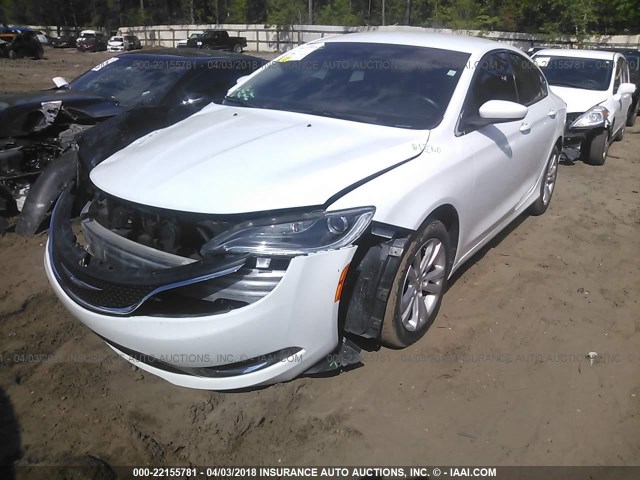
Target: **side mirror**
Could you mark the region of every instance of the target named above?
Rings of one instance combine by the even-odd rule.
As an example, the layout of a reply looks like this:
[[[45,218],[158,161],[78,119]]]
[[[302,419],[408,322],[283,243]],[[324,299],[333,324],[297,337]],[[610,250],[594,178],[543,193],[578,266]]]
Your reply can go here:
[[[205,97],[201,96],[202,97],[187,98],[182,101],[182,105],[192,105],[200,103],[204,100],[205,100]]]
[[[62,77],[53,77],[52,80],[56,87],[61,88],[67,86],[68,86],[68,82]]]
[[[479,114],[481,118],[487,120],[487,123],[500,123],[524,119],[528,112],[528,108],[526,106],[513,102],[501,100],[490,100],[482,105],[479,110]]]
[[[619,95],[632,94],[634,93],[636,89],[636,85],[632,83],[622,83],[619,87],[616,93]]]

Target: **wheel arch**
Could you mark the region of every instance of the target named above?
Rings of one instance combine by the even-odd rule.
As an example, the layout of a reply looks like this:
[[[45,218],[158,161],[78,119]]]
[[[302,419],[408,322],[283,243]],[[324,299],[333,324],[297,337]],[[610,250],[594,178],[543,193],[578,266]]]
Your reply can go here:
[[[406,245],[417,231],[387,224],[376,223],[368,235],[360,242],[358,250],[351,263],[339,309],[339,328],[353,334],[367,338],[379,338],[390,291]],[[449,234],[452,251],[449,257],[452,266],[456,259],[460,236],[460,219],[458,211],[451,203],[444,203],[432,209],[421,221],[418,230],[433,220],[441,221]]]

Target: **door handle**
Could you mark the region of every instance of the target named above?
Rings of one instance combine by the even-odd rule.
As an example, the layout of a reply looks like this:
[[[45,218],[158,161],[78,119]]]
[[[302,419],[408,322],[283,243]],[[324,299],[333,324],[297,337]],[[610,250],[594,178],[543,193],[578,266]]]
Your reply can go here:
[[[555,118],[557,112],[555,112],[557,111],[552,109],[548,112],[548,116],[552,118]]]
[[[528,133],[531,131],[531,127],[530,124],[526,123],[524,123],[521,125],[519,130],[523,133]]]

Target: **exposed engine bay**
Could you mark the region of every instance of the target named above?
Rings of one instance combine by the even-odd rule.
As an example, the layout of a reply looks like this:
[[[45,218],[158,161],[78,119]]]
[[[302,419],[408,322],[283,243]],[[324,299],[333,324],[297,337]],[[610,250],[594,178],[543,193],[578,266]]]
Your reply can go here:
[[[92,125],[70,124],[55,135],[51,132],[31,138],[0,139],[0,188],[3,192],[0,201],[0,212],[7,212],[9,216],[19,213],[22,209],[31,185],[42,171],[56,158],[63,152],[69,148],[73,148],[77,135],[91,127]]]
[[[62,101],[40,102],[40,108],[20,108],[16,106],[4,109],[3,124],[0,128],[0,206],[0,212],[5,216],[16,215],[21,211],[31,186],[41,172],[55,159],[66,150],[75,146],[75,142],[79,134],[94,126],[96,122],[90,117],[73,113],[62,107]],[[11,122],[5,122],[10,113]]]

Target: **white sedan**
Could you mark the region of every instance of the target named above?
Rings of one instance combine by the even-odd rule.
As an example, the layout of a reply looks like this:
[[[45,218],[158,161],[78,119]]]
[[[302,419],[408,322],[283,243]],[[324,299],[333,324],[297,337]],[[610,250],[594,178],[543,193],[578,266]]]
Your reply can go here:
[[[63,193],[54,210],[45,260],[46,272],[56,294],[72,314],[103,338],[114,350],[143,369],[181,386],[206,389],[233,389],[288,380],[304,373],[318,372],[357,360],[357,349],[345,334],[378,339],[390,347],[404,347],[418,340],[434,322],[451,274],[508,224],[526,212],[539,216],[547,209],[554,189],[566,115],[564,103],[549,90],[543,73],[518,49],[486,40],[460,36],[414,33],[361,33],[320,40],[292,50],[241,81],[229,93],[223,105],[212,104],[183,121],[145,136],[106,160]],[[78,197],[88,199],[81,217],[82,239],[74,237],[68,218]]]
[[[629,65],[621,53],[607,51],[565,49],[545,49],[537,52],[532,59],[543,70],[553,92],[563,99],[567,105],[567,121],[565,137],[565,151],[572,160],[580,156],[585,162],[595,165],[603,165],[606,159],[610,142],[624,138],[626,126],[632,126],[635,119],[632,110],[632,96],[636,88],[630,81]]]

